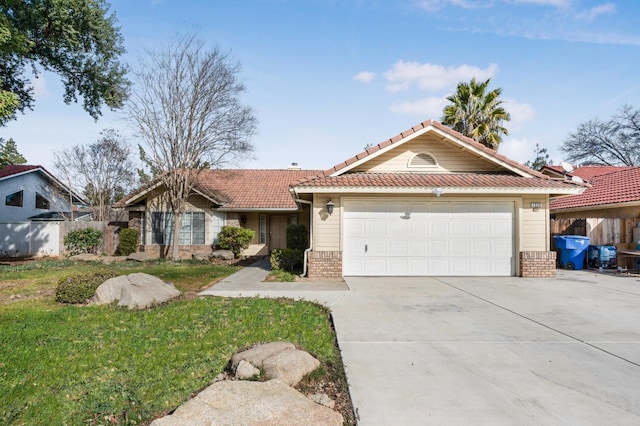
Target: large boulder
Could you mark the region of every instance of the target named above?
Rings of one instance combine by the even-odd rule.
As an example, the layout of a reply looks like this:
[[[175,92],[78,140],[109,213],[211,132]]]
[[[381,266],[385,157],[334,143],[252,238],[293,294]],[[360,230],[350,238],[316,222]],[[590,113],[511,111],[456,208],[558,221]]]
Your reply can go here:
[[[135,252],[137,253],[132,253],[128,255],[126,259],[129,260],[141,262],[145,262],[151,259],[149,255],[145,252]]]
[[[117,302],[119,306],[126,306],[132,309],[135,308],[142,309],[171,299],[181,294],[172,284],[166,283],[154,276],[142,273],[134,273],[129,275],[110,278],[98,287],[94,296],[90,301],[90,304],[109,304]]]
[[[240,378],[237,371],[239,364],[244,361],[251,364],[256,368],[261,370],[267,380],[276,379],[290,386],[295,386],[301,381],[303,377],[318,368],[320,364],[318,360],[305,351],[297,350],[294,345],[288,342],[270,342],[272,343],[261,344],[247,350],[232,355],[231,362],[231,369],[236,371],[236,378]],[[241,374],[244,374],[245,367]]]
[[[219,258],[225,260],[232,260],[236,257],[235,256],[233,252],[229,250],[216,250],[212,253],[211,257],[215,258]]]
[[[284,350],[295,349],[295,346],[289,342],[269,342],[271,343],[260,344],[244,351],[238,352],[232,355],[231,360],[231,365],[232,369],[235,369],[239,362],[243,360],[250,363],[256,367],[261,367],[264,360]]]
[[[151,423],[152,426],[188,426],[247,425],[278,426],[282,425],[295,426],[338,426],[343,424],[343,418],[341,414],[312,401],[294,389],[277,380],[272,380],[267,382],[239,381],[223,381],[215,383],[181,406],[171,415],[158,419]]]

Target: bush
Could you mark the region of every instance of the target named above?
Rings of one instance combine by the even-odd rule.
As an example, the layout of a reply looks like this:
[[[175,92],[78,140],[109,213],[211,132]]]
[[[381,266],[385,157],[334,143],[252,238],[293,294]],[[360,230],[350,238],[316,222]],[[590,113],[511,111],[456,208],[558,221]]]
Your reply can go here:
[[[276,271],[278,270],[282,270],[290,272],[300,271],[303,264],[303,251],[296,249],[276,249],[272,250],[270,260],[272,270]]]
[[[290,249],[301,250],[303,251],[309,247],[309,243],[307,227],[301,224],[297,225],[291,224],[286,229],[286,246]]]
[[[71,275],[60,279],[56,290],[55,300],[60,303],[68,303],[73,304],[82,303],[86,303],[88,299],[92,298],[95,294],[96,289],[105,281],[110,278],[117,276],[117,274],[105,271],[97,273],[83,273]]]
[[[87,228],[69,232],[64,238],[64,245],[66,249],[71,255],[75,255],[83,253],[92,253],[96,254],[98,249],[102,245],[103,235],[101,231],[91,228]]]
[[[124,228],[119,233],[119,239],[117,251],[118,255],[126,256],[137,251],[138,242],[139,234],[138,230],[130,228]]]
[[[218,235],[219,242],[218,244],[220,248],[232,251],[236,258],[240,256],[243,250],[247,248],[255,235],[255,231],[245,228],[230,226],[223,226],[222,229]]]

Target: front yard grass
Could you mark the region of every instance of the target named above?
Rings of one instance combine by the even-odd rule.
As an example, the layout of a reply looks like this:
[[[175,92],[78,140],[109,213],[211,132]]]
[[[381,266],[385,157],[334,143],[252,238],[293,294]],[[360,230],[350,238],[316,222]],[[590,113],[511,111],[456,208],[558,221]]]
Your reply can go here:
[[[340,355],[336,345],[328,310],[316,304],[280,299],[185,298],[146,310],[136,311],[110,306],[65,306],[54,303],[52,293],[59,278],[72,272],[87,272],[111,268],[118,273],[146,272],[172,282],[183,292],[195,292],[211,282],[235,271],[236,267],[194,263],[157,262],[149,264],[108,265],[53,262],[0,268],[0,424],[34,425],[41,424],[146,424],[174,409],[213,381],[224,369],[232,354],[256,343],[282,340],[290,342],[318,357],[329,377],[313,378],[318,382],[344,380]],[[10,294],[21,296],[10,303],[6,300]],[[339,390],[346,393],[346,381]]]

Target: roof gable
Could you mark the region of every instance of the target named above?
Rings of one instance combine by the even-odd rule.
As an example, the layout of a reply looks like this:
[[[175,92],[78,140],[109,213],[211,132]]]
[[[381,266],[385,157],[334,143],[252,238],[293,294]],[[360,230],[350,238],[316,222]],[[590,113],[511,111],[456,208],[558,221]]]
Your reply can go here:
[[[427,140],[438,140],[454,147],[470,159],[480,160],[486,164],[488,171],[499,171],[512,173],[518,176],[529,177],[542,177],[543,175],[526,167],[467,137],[449,128],[434,120],[427,120],[407,130],[364,151],[324,172],[325,176],[338,176],[346,173],[367,170],[366,163],[372,162],[377,158],[425,135],[430,137],[421,139]],[[430,150],[426,145],[426,151]],[[443,169],[437,172],[443,173]]]
[[[290,185],[297,180],[314,177],[323,174],[320,170],[282,169],[206,169],[201,171],[198,177],[198,181],[194,187],[194,192],[217,204],[219,209],[225,211],[276,210],[297,210],[297,205],[289,190]],[[158,179],[139,189],[117,203],[117,207],[132,206],[146,198],[162,185]]]
[[[87,205],[88,203],[78,194],[71,190],[43,167],[39,165],[10,165],[0,169],[0,181],[17,178],[29,173],[39,173],[54,186],[66,193],[71,193],[75,203]]]

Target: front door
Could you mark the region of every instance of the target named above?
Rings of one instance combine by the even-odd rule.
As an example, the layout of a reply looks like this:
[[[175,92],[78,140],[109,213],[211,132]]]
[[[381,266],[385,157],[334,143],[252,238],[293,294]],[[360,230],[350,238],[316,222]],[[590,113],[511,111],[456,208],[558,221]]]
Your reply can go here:
[[[286,248],[286,238],[287,216],[283,215],[272,215],[270,218],[270,241],[269,248],[270,250],[277,249]]]

